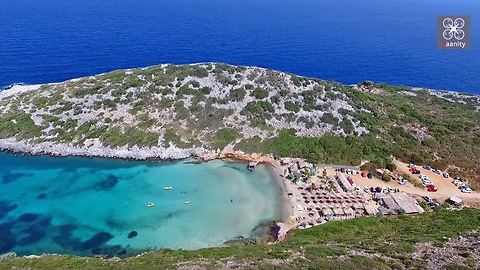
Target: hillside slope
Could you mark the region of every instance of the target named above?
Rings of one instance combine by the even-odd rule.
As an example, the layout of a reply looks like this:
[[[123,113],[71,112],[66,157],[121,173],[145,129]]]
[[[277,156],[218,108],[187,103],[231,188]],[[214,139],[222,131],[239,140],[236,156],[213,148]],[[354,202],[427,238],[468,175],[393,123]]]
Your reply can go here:
[[[194,251],[176,250],[165,250],[146,254],[142,256],[118,260],[114,258],[109,260],[68,256],[46,256],[38,258],[16,258],[8,255],[0,258],[0,269],[83,269],[239,269],[478,269],[480,265],[480,248],[478,244],[480,237],[478,230],[480,222],[480,211],[471,209],[457,211],[440,210],[416,216],[400,216],[384,218],[374,217],[367,217],[344,221],[331,222],[310,229],[293,231],[285,241],[274,245],[254,245],[218,248],[211,248]]]
[[[224,64],[208,63],[181,66],[164,65],[145,68],[124,70],[53,84],[42,85],[17,94],[0,93],[0,148],[16,151],[99,155],[114,149],[108,156],[122,156],[118,153],[142,152],[135,157],[181,158],[198,151],[232,148],[252,152],[272,153],[279,156],[297,156],[320,162],[359,164],[361,160],[373,160],[382,167],[391,154],[407,162],[429,163],[441,169],[449,168],[454,174],[470,176],[471,181],[475,181],[474,176],[480,173],[480,98],[475,96],[366,83],[354,86],[308,78],[262,68],[233,66]]]

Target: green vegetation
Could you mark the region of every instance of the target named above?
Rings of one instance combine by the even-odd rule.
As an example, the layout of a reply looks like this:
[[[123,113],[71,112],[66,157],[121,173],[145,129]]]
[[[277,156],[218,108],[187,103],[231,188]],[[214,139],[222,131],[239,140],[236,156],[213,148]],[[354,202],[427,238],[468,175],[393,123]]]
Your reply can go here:
[[[369,94],[343,86],[341,91],[357,102],[358,106],[369,108],[373,114],[355,112],[354,116],[366,125],[372,134],[379,135],[383,140],[394,143],[390,154],[408,163],[428,164],[443,170],[449,165],[463,168],[459,170],[450,169],[453,176],[462,176],[468,179],[480,174],[480,167],[477,161],[480,157],[480,144],[474,141],[480,134],[480,112],[475,109],[475,105],[471,103],[453,103],[431,95],[425,91],[415,91],[416,96],[412,96],[399,94],[400,91],[409,91],[409,87],[398,87],[369,83],[367,87],[381,89],[382,94]],[[470,182],[475,187],[480,188],[480,183]]]
[[[285,102],[285,108],[289,111],[294,112],[296,112],[294,113],[299,112],[301,107],[296,103],[290,101],[286,101],[288,102]]]
[[[28,139],[39,136],[41,133],[42,127],[36,125],[29,115],[22,112],[16,112],[1,116],[0,117],[0,138],[5,138],[14,137],[20,140],[24,139]]]
[[[249,116],[252,119],[258,120],[262,120],[266,118],[270,118],[272,113],[274,112],[274,108],[272,104],[270,102],[264,101],[253,101],[248,103],[242,112],[242,114]]]
[[[231,128],[225,128],[218,130],[215,135],[214,141],[212,143],[213,148],[220,149],[222,149],[230,143],[234,141],[240,136],[239,132],[235,129]]]
[[[231,90],[229,96],[229,100],[234,101],[239,101],[244,99],[246,95],[246,90],[242,88],[238,88]]]
[[[282,130],[278,136],[266,140],[262,142],[257,138],[243,140],[237,147],[250,152],[261,152],[272,153],[277,156],[284,157],[302,157],[312,162],[320,162],[358,165],[363,160],[389,160],[389,154],[393,146],[381,140],[371,136],[360,137],[352,136],[341,137],[327,134],[319,138],[301,137],[296,136],[294,130]]]
[[[251,96],[255,97],[257,99],[263,99],[267,97],[268,97],[269,93],[268,90],[261,88],[257,88],[252,91]]]
[[[324,113],[321,118],[322,122],[327,123],[333,125],[337,125],[339,121],[340,120],[331,113]]]
[[[179,265],[188,266],[198,265],[210,269],[224,268],[227,263],[238,265],[237,269],[405,269],[426,269],[429,256],[412,256],[416,244],[430,242],[440,247],[449,238],[454,238],[463,233],[478,229],[480,225],[480,211],[470,209],[459,211],[450,211],[440,210],[417,216],[400,216],[384,218],[371,217],[332,222],[306,230],[293,231],[284,242],[273,245],[266,244],[204,249],[194,251],[180,250],[164,250],[122,260],[106,260],[95,258],[82,258],[71,256],[48,256],[40,258],[18,258],[6,259],[0,263],[0,269],[36,269],[40,270],[63,269],[147,269],[176,269]],[[470,262],[470,269],[480,265],[476,262]],[[459,263],[456,267],[468,267]],[[473,256],[465,251],[464,256]]]

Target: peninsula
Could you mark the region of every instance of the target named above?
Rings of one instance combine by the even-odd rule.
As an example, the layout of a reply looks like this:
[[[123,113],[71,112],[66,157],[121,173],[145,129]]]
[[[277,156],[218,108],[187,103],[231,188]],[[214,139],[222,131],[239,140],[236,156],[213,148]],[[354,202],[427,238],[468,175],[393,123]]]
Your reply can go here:
[[[188,65],[161,65],[144,68],[121,70],[59,83],[29,86],[16,86],[0,92],[0,149],[31,154],[76,155],[139,159],[176,159],[207,154],[219,150],[239,150],[249,153],[272,154],[277,157],[300,157],[312,162],[334,163],[358,165],[365,159],[383,168],[392,156],[408,163],[428,164],[441,170],[448,170],[451,174],[468,178],[473,186],[479,187],[477,176],[480,172],[480,96],[366,82],[352,86],[255,67],[235,66],[217,63],[203,63]]]

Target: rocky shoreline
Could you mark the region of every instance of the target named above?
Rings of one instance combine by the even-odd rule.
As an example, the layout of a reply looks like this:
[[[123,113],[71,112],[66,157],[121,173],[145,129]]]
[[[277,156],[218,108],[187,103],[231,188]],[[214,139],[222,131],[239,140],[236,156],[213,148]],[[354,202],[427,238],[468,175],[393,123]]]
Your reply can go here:
[[[119,159],[142,160],[177,160],[201,156],[209,151],[201,148],[195,148],[183,149],[173,146],[167,148],[159,147],[154,147],[147,149],[143,148],[139,148],[135,146],[130,148],[126,147],[112,148],[100,146],[82,147],[78,147],[67,144],[62,144],[47,142],[32,144],[24,142],[20,142],[13,139],[0,139],[0,151],[5,151],[18,154],[31,155],[46,155],[58,157],[75,156],[113,158]]]
[[[20,142],[12,138],[8,139],[0,139],[0,151],[24,155],[46,155],[56,157],[66,157],[70,156],[89,157],[109,158],[131,160],[158,160],[162,161],[175,160],[180,160],[190,158],[194,158],[203,161],[207,161],[221,159],[246,162],[262,163],[276,166],[276,161],[272,155],[253,153],[249,154],[244,152],[231,150],[215,151],[202,148],[180,148],[173,145],[167,148],[161,147],[144,148],[132,147],[124,147],[112,148],[101,146],[78,147],[67,144],[62,144],[46,142],[35,144]]]

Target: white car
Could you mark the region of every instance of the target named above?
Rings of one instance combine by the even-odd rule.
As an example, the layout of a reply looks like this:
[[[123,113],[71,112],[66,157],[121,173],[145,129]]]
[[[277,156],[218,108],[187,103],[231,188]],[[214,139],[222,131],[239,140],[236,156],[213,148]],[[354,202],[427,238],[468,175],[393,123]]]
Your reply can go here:
[[[426,180],[422,180],[422,181],[424,185],[429,185],[433,183],[428,179]]]
[[[303,213],[303,209],[302,205],[298,204],[297,205],[298,214],[299,212],[300,214]]]
[[[429,177],[427,175],[423,175],[423,173],[420,177],[422,181],[425,180],[429,180]]]
[[[461,192],[466,193],[471,193],[472,191],[472,189],[468,187],[464,187],[466,188],[462,188],[461,191]]]
[[[450,177],[449,173],[445,172],[444,174],[443,172],[443,177],[448,178]]]
[[[410,164],[409,163],[408,168],[416,168],[416,165],[414,164]]]

